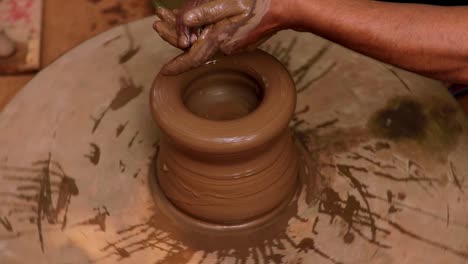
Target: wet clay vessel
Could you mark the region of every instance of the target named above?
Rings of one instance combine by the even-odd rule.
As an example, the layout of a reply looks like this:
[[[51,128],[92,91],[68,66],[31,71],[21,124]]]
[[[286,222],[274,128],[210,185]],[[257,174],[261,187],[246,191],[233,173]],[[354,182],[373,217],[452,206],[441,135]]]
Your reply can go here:
[[[156,169],[157,183],[169,201],[179,210],[195,219],[221,225],[236,225],[270,217],[281,210],[282,205],[286,204],[295,192],[297,184],[298,161],[296,151],[288,126],[296,105],[296,95],[294,83],[286,69],[273,57],[261,51],[219,58],[199,68],[177,76],[157,76],[151,92],[151,105],[153,116],[160,129],[160,147]]]

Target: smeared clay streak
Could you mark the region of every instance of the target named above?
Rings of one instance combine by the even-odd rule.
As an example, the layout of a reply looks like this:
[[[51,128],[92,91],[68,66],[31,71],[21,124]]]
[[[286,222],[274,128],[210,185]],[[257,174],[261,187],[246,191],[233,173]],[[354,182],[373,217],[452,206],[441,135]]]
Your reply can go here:
[[[226,180],[239,179],[244,178],[248,178],[257,175],[257,174],[266,170],[273,164],[277,162],[278,162],[281,157],[281,155],[280,155],[274,159],[271,163],[263,165],[265,166],[259,169],[246,172],[244,171],[240,173],[233,175],[226,175]],[[205,173],[201,173],[196,170],[190,168],[181,163],[176,159],[173,158],[172,155],[167,155],[167,159],[171,159],[171,161],[177,164],[182,168],[201,177],[212,179],[220,180],[221,178],[217,175],[209,175]],[[282,151],[287,151],[288,144],[284,143],[285,144],[281,147]]]
[[[236,195],[234,196],[227,196],[219,194],[218,195],[214,194],[204,193],[198,193],[185,185],[185,184],[180,181],[180,179],[177,179],[177,182],[185,189],[189,191],[197,197],[210,197],[220,199],[236,199],[243,198],[251,196],[268,189],[269,188],[278,181],[285,175],[283,174],[278,174],[276,178],[270,182],[269,183],[268,185],[263,186],[263,188],[256,190],[255,191],[255,192]],[[185,203],[188,204],[193,204],[191,203]]]

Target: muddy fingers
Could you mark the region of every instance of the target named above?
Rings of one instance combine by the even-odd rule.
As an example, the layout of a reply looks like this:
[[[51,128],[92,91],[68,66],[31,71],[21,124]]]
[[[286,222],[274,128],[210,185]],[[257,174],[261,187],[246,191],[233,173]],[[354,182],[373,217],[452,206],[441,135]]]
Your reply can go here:
[[[283,28],[283,19],[278,20],[278,16],[285,8],[283,2],[288,0],[187,0],[177,14],[160,9],[157,13],[164,23],[156,23],[155,28],[164,40],[179,48],[184,49],[185,53],[173,59],[162,70],[163,74],[175,75],[199,66],[207,62],[218,53],[232,54],[247,50],[253,50],[275,33]]]
[[[183,20],[184,24],[190,27],[197,27],[205,25],[214,23],[226,18],[241,14],[249,8],[244,3],[244,1],[234,0],[215,0],[200,5],[186,12],[183,16]]]
[[[178,56],[163,67],[162,73],[166,75],[175,75],[180,73],[185,72],[193,68],[200,66],[211,58],[218,52],[219,48],[219,44],[216,40],[217,33],[213,30],[214,26],[210,26],[205,28],[201,35],[199,36],[197,40],[192,46],[190,50]]]

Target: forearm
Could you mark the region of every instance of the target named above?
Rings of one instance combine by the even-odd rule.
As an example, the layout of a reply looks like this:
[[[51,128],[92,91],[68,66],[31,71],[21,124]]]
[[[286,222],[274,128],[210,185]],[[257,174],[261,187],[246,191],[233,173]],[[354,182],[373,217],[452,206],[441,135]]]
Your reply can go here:
[[[301,27],[298,29],[309,31],[369,56],[394,65],[432,77],[453,82],[468,83],[468,7],[439,7],[424,5],[387,3],[361,0],[295,0],[291,12],[299,21],[291,21],[293,27]]]

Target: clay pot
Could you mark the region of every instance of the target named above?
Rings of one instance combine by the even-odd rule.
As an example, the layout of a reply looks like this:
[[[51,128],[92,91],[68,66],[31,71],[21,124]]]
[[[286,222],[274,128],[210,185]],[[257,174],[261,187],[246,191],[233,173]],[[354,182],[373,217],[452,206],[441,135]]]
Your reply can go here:
[[[286,69],[273,57],[261,51],[223,57],[192,71],[174,77],[159,75],[154,82],[151,94],[152,113],[160,129],[160,150],[157,162],[157,179],[162,190],[168,199],[180,210],[194,217],[208,222],[226,225],[244,223],[269,214],[290,199],[296,188],[298,168],[297,154],[288,126],[294,112],[296,101],[296,93],[294,83]]]

